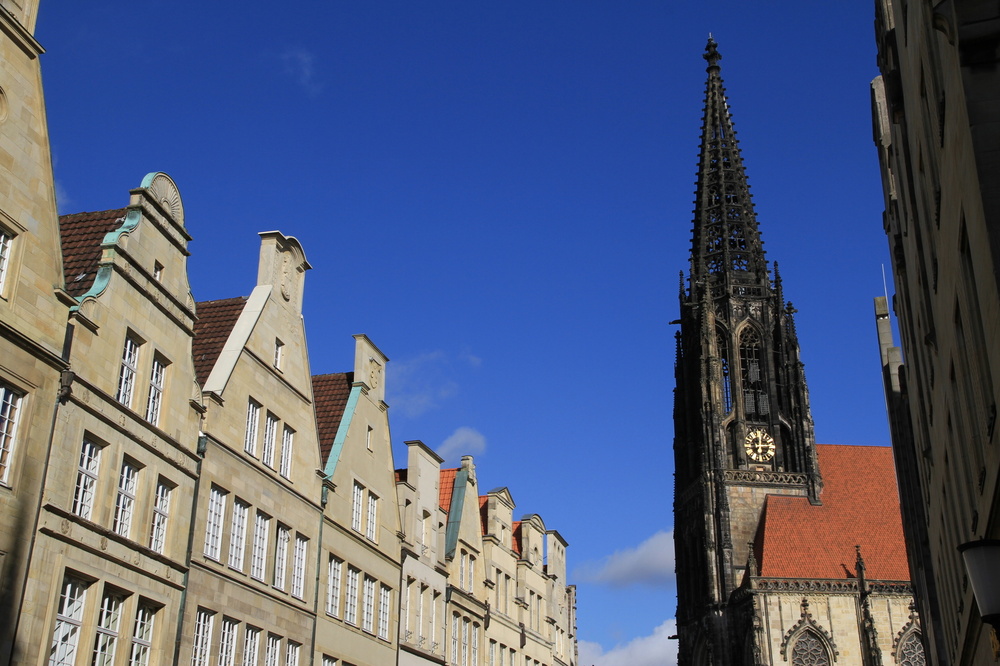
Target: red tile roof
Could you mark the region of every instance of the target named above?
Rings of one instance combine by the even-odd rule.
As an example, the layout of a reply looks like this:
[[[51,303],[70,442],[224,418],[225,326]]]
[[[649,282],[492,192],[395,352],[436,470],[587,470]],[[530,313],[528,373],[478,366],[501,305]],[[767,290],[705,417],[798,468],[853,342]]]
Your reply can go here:
[[[456,475],[460,468],[440,469],[439,500],[439,505],[444,511],[449,512],[454,488]]]
[[[403,482],[407,482],[408,478],[408,469],[406,468],[395,469],[395,482],[398,483]]]
[[[72,295],[78,297],[86,293],[93,284],[97,271],[97,267],[102,255],[101,242],[107,233],[120,227],[128,209],[117,209],[105,211],[77,213],[59,217],[66,290]]]
[[[480,495],[479,499],[481,526],[481,532],[484,536],[489,533],[488,528],[488,501],[489,497],[486,495]]]
[[[756,538],[754,549],[761,577],[836,579],[855,576],[855,545],[860,545],[868,579],[902,581],[910,579],[904,542],[892,451],[887,447],[817,445],[818,459],[824,483],[820,506],[811,505],[805,497],[767,496]]]
[[[321,457],[321,461],[325,466],[342,420],[354,380],[353,372],[319,375],[312,376],[314,409],[316,417]]]
[[[197,379],[201,386],[205,384],[228,338],[246,303],[245,296],[227,299],[200,302],[196,304],[195,336],[193,342],[192,351]]]
[[[512,548],[516,554],[521,555],[522,551],[522,538],[521,521],[514,521],[512,524]]]

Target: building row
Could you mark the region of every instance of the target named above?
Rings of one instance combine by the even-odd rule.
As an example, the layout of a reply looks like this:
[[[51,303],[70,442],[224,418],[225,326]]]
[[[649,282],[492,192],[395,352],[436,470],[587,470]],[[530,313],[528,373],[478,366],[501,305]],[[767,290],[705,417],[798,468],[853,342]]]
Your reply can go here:
[[[566,541],[535,513],[516,520],[509,489],[480,489],[471,456],[452,470],[424,443],[408,441],[406,466],[395,469],[385,393],[386,355],[365,335],[356,336],[352,371],[312,376],[302,314],[305,273],[311,268],[300,242],[275,230],[261,233],[257,280],[248,296],[195,303],[187,274],[188,235],[182,199],[173,180],[163,172],[146,175],[122,209],[57,217],[38,59],[43,50],[32,36],[37,2],[0,0],[0,378],[0,662],[37,665],[348,666],[392,664],[452,664],[464,666],[551,666],[576,663],[575,588],[566,581]]]

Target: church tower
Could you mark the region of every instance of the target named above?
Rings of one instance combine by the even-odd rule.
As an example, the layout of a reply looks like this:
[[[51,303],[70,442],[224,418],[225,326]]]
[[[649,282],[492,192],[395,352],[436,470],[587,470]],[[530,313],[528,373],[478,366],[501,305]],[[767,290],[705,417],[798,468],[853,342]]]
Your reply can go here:
[[[793,319],[794,308],[784,300],[776,263],[772,277],[766,261],[744,167],[722,81],[716,42],[710,38],[704,56],[708,64],[689,276],[686,283],[681,275],[680,314],[675,371],[675,542],[678,595],[677,617],[681,665],[746,663],[742,646],[748,618],[735,617],[730,604],[748,569],[749,543],[754,539],[766,495],[801,495],[818,504],[821,486],[807,389]]]

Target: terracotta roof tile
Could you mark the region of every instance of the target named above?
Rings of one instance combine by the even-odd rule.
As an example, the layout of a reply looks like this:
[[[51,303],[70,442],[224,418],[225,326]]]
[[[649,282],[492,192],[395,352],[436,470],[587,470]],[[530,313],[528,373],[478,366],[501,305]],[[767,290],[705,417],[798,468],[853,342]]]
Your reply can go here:
[[[228,338],[246,303],[245,296],[227,299],[196,303],[197,318],[195,324],[195,334],[192,349],[197,379],[201,386],[205,384]]]
[[[484,536],[489,533],[487,528],[488,524],[488,501],[489,497],[486,495],[480,495],[479,499],[481,526],[481,532]]]
[[[452,496],[454,491],[455,479],[459,468],[440,469],[439,500],[439,506],[445,511],[449,513]]]
[[[522,538],[521,521],[514,521],[512,524],[512,547],[515,553],[520,556],[522,553]]]
[[[805,497],[767,496],[755,542],[754,550],[761,576],[780,578],[836,578],[855,577],[855,545],[860,545],[868,579],[902,581],[910,579],[903,535],[892,450],[887,447],[817,445],[818,459],[824,482],[820,506],[811,505]]]
[[[321,461],[325,466],[337,434],[348,400],[354,380],[354,372],[346,372],[312,376],[314,409],[316,417],[321,457]]]
[[[407,482],[408,476],[408,469],[406,468],[395,469],[395,482],[398,483],[403,482]]]
[[[102,253],[101,242],[107,233],[120,227],[127,209],[116,209],[97,212],[88,212],[66,215],[59,217],[65,282],[67,291],[73,296],[78,297],[86,293],[93,285]]]

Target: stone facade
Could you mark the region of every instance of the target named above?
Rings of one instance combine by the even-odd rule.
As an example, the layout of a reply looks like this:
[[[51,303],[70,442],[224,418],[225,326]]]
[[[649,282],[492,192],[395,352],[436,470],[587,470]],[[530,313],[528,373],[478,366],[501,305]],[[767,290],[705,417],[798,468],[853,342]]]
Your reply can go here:
[[[929,651],[935,664],[983,664],[993,661],[997,637],[982,621],[957,546],[981,538],[1000,539],[1000,450],[996,425],[1000,375],[1000,348],[996,343],[1000,322],[1000,226],[1000,110],[1000,49],[1000,11],[996,4],[963,0],[938,4],[923,0],[876,1],[876,36],[880,76],[872,84],[875,137],[882,173],[885,202],[884,226],[890,245],[896,293],[890,308],[897,315],[903,352],[893,346],[888,319],[890,305],[880,301],[876,306],[893,442],[899,465],[908,548],[921,615],[927,619]]]

